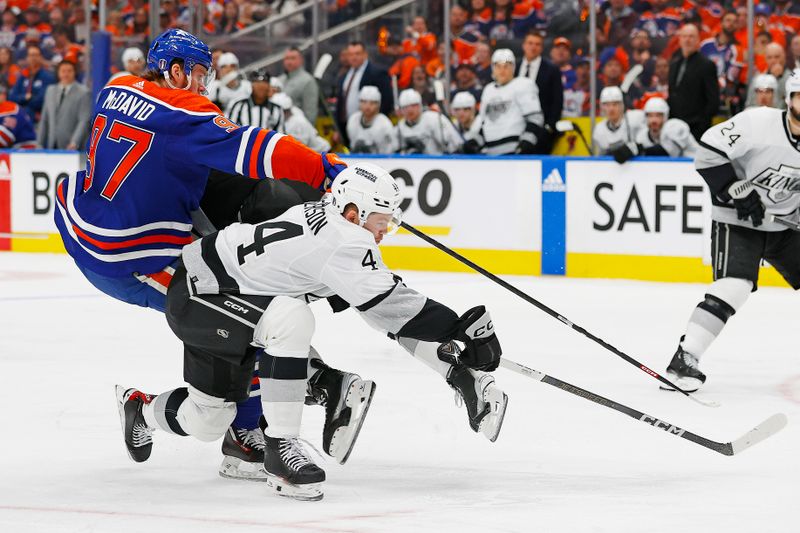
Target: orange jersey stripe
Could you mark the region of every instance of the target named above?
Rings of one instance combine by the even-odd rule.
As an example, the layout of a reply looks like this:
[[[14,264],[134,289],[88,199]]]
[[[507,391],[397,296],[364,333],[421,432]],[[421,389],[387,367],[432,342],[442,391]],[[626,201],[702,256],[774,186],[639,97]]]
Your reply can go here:
[[[112,87],[118,86],[130,88],[141,91],[148,95],[157,99],[171,106],[189,111],[198,112],[204,112],[222,114],[222,111],[206,97],[186,90],[174,89],[162,87],[157,84],[136,76],[131,75],[129,76],[122,76],[110,82],[107,86]]]
[[[267,131],[263,129],[258,131],[252,150],[249,155],[249,175],[254,178],[258,178],[257,166],[257,162],[260,150],[267,133]]]

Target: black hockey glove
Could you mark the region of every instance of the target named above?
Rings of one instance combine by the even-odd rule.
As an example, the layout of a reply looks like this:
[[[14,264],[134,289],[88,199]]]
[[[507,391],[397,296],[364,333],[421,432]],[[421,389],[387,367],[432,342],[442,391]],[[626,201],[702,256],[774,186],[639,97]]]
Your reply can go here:
[[[517,154],[532,154],[536,153],[536,145],[527,140],[521,140],[518,145],[515,152]]]
[[[496,336],[490,314],[486,310],[484,306],[477,306],[464,313],[459,319],[459,325],[454,339],[464,342],[465,347],[459,359],[465,365],[476,370],[489,372],[493,371],[498,367],[502,353],[502,349]]]
[[[750,218],[754,227],[758,227],[762,224],[765,214],[765,207],[758,193],[753,186],[752,182],[744,180],[737,180],[728,187],[727,192],[733,202],[737,212],[738,219],[745,221]]]
[[[611,149],[610,153],[618,164],[623,164],[639,154],[641,150],[641,147],[635,143],[624,143]]]
[[[467,139],[462,146],[462,151],[466,154],[476,154],[480,153],[481,147],[478,141],[474,139]]]

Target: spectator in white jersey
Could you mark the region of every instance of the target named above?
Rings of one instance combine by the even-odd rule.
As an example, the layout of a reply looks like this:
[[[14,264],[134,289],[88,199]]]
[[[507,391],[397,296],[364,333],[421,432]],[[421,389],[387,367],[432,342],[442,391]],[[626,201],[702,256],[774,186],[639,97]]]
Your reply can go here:
[[[239,62],[237,56],[229,51],[221,55],[217,61],[218,68],[217,79],[210,83],[208,87],[208,98],[222,109],[228,112],[228,107],[235,101],[248,97],[251,92],[251,85],[249,81],[243,79],[239,70]]]
[[[347,134],[350,141],[350,152],[355,153],[366,153],[389,154],[395,151],[395,141],[394,128],[389,118],[380,113],[381,94],[376,86],[363,86],[359,92],[359,111],[350,116],[347,123]]]
[[[618,163],[623,163],[632,157],[639,154],[636,145],[636,138],[640,129],[645,128],[644,113],[640,110],[632,110],[624,111],[623,94],[620,88],[616,86],[608,86],[601,91],[600,98],[601,108],[605,119],[597,123],[593,131],[593,140],[595,155],[612,155]]]
[[[640,129],[636,139],[639,155],[682,157],[694,157],[698,147],[697,141],[693,137],[687,122],[677,118],[669,118],[669,107],[666,101],[660,97],[650,97],[644,107],[647,127]]]
[[[461,141],[453,124],[438,112],[428,109],[423,109],[421,96],[415,89],[407,89],[400,93],[398,100],[402,118],[395,127],[398,152],[404,154],[417,154],[440,155],[446,153],[455,153],[461,146]]]
[[[777,80],[772,74],[761,74],[753,78],[751,84],[754,98],[748,107],[775,107],[775,93],[777,92],[778,84]]]
[[[272,94],[271,79],[270,75],[264,68],[250,73],[248,77],[251,85],[251,94],[247,97],[236,101],[231,104],[226,114],[228,118],[236,124],[245,125],[280,131],[284,131],[284,114],[282,109],[276,104],[270,101]]]
[[[316,129],[308,120],[301,109],[293,105],[292,99],[285,93],[277,93],[272,97],[272,102],[277,105],[283,110],[284,116],[284,130],[286,134],[290,135],[313,150],[320,152],[330,151],[331,145],[325,138],[321,137]]]
[[[463,91],[455,94],[451,102],[450,106],[456,122],[456,127],[458,132],[465,141],[476,136],[480,128],[480,121],[477,120],[476,99],[470,92]]]

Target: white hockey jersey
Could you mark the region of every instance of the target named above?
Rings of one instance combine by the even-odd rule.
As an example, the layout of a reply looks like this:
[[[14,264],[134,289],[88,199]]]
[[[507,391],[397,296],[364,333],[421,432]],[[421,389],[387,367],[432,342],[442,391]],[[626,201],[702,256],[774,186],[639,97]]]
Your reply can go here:
[[[399,153],[408,154],[417,154],[440,155],[446,153],[454,153],[460,148],[462,141],[452,123],[440,113],[430,110],[424,110],[416,123],[410,124],[404,119],[399,122],[395,128],[396,145]]]
[[[646,129],[645,113],[641,110],[628,110],[625,113],[619,125],[615,128],[610,125],[609,121],[604,119],[595,126],[592,136],[595,155],[607,155],[615,147],[621,144],[628,143],[635,143],[641,129]]]
[[[695,167],[700,171],[731,164],[737,179],[752,181],[766,208],[766,215],[762,224],[756,229],[766,231],[781,231],[787,228],[769,220],[770,215],[789,216],[797,220],[800,207],[800,139],[792,137],[788,126],[786,112],[776,108],[760,107],[748,109],[723,122],[712,127],[703,134],[695,160]],[[739,221],[732,203],[723,204],[718,198],[714,198],[711,217],[716,221],[753,228],[751,220]]]
[[[494,82],[486,86],[482,92],[479,119],[482,127],[481,132],[484,140],[485,154],[509,154],[514,153],[520,143],[520,138],[529,128],[530,122],[542,128],[544,124],[544,117],[541,107],[537,87],[532,79],[525,77],[516,77],[506,84],[501,86]]]
[[[636,137],[636,142],[646,149],[657,144],[662,146],[669,156],[674,157],[686,157],[693,158],[695,155],[699,146],[693,136],[687,123],[680,119],[673,118],[666,121],[663,125],[658,139],[653,139],[647,127],[640,129]]]
[[[358,111],[349,117],[347,124],[347,134],[350,140],[350,148],[352,153],[392,154],[396,151],[394,127],[389,118],[380,113],[375,116],[371,124],[365,125],[362,120],[362,112]]]
[[[293,207],[277,218],[257,225],[235,223],[218,232],[198,240],[183,249],[183,261],[188,273],[189,285],[194,294],[233,293],[272,296],[282,295],[311,301],[337,294],[354,308],[375,328],[385,333],[396,333],[422,310],[427,300],[425,296],[407,287],[385,266],[378,247],[369,231],[346,220],[340,213],[324,202],[312,202]]]
[[[252,92],[252,87],[250,82],[246,80],[240,79],[238,86],[232,88],[222,82],[222,80],[215,80],[209,84],[207,89],[208,93],[207,98],[213,102],[218,102],[221,109],[226,110],[236,101],[248,98]]]
[[[291,116],[285,120],[284,127],[286,134],[290,135],[313,150],[320,152],[329,151],[331,147],[330,143],[324,138],[320,136],[317,130],[307,119],[300,108],[292,105],[291,112]]]

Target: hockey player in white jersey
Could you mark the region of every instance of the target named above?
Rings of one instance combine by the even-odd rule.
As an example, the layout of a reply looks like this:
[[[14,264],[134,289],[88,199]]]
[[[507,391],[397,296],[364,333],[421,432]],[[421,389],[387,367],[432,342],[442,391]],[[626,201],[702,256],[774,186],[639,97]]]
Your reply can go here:
[[[325,152],[330,150],[331,146],[329,142],[324,138],[320,136],[317,130],[308,120],[301,109],[293,105],[293,101],[288,94],[281,92],[273,95],[271,101],[282,109],[284,114],[284,132],[293,137],[315,151]]]
[[[693,136],[687,123],[680,119],[669,118],[669,106],[663,98],[657,97],[651,97],[646,103],[643,110],[646,118],[646,128],[640,129],[636,137],[637,148],[639,155],[682,157],[694,157],[698,149],[698,145]]]
[[[760,74],[754,77],[752,81],[753,91],[753,102],[747,107],[759,107],[763,106],[772,107],[776,107],[775,102],[775,94],[778,88],[778,80],[772,75],[773,74]]]
[[[227,111],[229,107],[236,101],[248,98],[250,96],[252,89],[251,83],[243,78],[239,69],[239,62],[237,56],[229,51],[221,55],[217,61],[217,67],[219,70],[218,78],[211,82],[208,86],[208,98],[223,110]]]
[[[399,224],[401,193],[392,175],[375,165],[361,164],[349,167],[338,176],[329,199],[295,206],[276,219],[258,225],[234,224],[186,247],[167,296],[167,321],[184,344],[184,377],[189,384],[154,397],[132,389],[118,395],[126,445],[132,458],[143,462],[151,454],[152,440],[141,438],[157,429],[209,441],[221,437],[236,412],[234,400],[247,394],[254,363],[252,352],[256,346],[264,349],[259,366],[266,439],[265,464],[269,485],[281,494],[301,499],[321,499],[325,473],[309,457],[298,439],[305,395],[310,342],[314,331],[314,317],[306,302],[323,297],[337,297],[344,308],[351,305],[372,327],[381,330],[442,376],[464,400],[471,428],[494,441],[500,431],[508,397],[495,386],[491,372],[499,365],[501,350],[490,315],[483,306],[474,307],[459,317],[451,309],[409,288],[384,265],[377,244]],[[344,435],[332,434],[323,441],[326,451],[335,455],[340,439],[355,439],[361,424]],[[346,404],[356,414],[366,393],[351,389]]]
[[[797,221],[800,208],[800,78],[793,74],[786,82],[787,111],[768,107],[750,108],[709,129],[703,134],[695,161],[695,166],[708,185],[712,198],[712,260],[714,280],[693,312],[675,353],[667,368],[667,373],[676,385],[687,391],[697,390],[707,379],[699,367],[699,360],[730,319],[745,303],[750,293],[756,290],[762,260],[768,261],[796,291],[800,288],[800,234],[772,220],[773,214]]]
[[[602,90],[600,96],[601,107],[605,118],[596,125],[593,131],[592,139],[595,155],[612,155],[618,163],[623,163],[639,153],[635,143],[639,131],[645,127],[644,113],[640,110],[631,110],[625,111],[624,106],[623,94],[620,88],[616,86],[609,86]]]
[[[458,132],[465,141],[477,138],[480,134],[480,127],[481,123],[477,115],[476,105],[477,103],[474,96],[470,92],[462,91],[455,94],[451,102],[450,107],[456,121],[456,127]]]
[[[492,55],[492,74],[494,81],[485,87],[482,93],[479,117],[480,125],[480,135],[468,140],[463,150],[467,153],[476,153],[481,152],[495,155],[543,153],[544,127],[544,117],[538,95],[538,89],[533,80],[527,77],[514,77],[515,59],[513,52],[508,49],[498,49]]]
[[[363,86],[359,92],[359,111],[350,116],[346,125],[348,137],[350,141],[350,153],[392,154],[396,151],[394,127],[390,119],[380,112],[381,94],[376,86]]]
[[[406,89],[399,94],[398,103],[402,118],[395,127],[396,144],[398,153],[407,154],[420,154],[437,155],[454,153],[460,149],[462,143],[452,123],[440,113],[429,109],[423,109],[421,96],[415,89]]]

